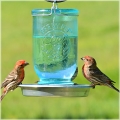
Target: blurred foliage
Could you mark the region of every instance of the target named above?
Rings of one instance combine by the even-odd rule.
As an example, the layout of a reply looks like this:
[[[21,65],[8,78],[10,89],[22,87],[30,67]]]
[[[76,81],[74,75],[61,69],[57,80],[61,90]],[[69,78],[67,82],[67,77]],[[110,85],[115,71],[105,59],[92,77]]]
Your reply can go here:
[[[59,3],[58,8],[74,8],[79,10],[78,25],[79,32],[78,57],[78,62],[79,72],[78,76],[75,80],[75,82],[83,84],[90,84],[83,76],[81,72],[81,68],[84,63],[79,59],[86,55],[92,56],[97,60],[98,66],[103,72],[116,82],[115,86],[118,87],[119,81],[119,51],[119,1],[85,1],[71,2],[69,0],[63,3]],[[2,102],[1,107],[1,119],[18,119],[22,118],[26,119],[49,118],[55,119],[59,118],[64,119],[62,118],[87,119],[119,119],[119,94],[115,91],[107,87],[101,86],[97,86],[96,89],[91,89],[90,93],[88,97],[72,98],[59,97],[55,98],[51,97],[26,97],[22,95],[20,87],[13,92],[10,92],[5,98]],[[32,21],[31,10],[35,8],[51,8],[52,4],[47,2],[34,1],[1,1],[1,55],[1,66],[2,74],[1,78],[3,82],[3,80],[12,69],[16,61],[20,59],[24,59],[30,63],[30,66],[25,67],[26,75],[25,79],[23,83],[34,83],[38,78],[34,71],[33,67],[32,58]]]

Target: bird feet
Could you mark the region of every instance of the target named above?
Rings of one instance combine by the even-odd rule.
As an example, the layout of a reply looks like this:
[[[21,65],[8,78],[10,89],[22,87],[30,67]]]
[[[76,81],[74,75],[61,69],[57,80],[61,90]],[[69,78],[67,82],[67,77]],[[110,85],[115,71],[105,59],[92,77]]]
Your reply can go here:
[[[94,90],[95,89],[95,85],[93,84],[91,84],[91,86]]]
[[[80,84],[74,83],[74,85],[78,85]]]

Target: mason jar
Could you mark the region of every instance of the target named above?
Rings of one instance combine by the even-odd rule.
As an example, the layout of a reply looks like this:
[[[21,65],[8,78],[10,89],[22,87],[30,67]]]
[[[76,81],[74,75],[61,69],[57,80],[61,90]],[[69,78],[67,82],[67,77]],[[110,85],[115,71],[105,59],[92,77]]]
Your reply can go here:
[[[78,15],[78,10],[76,9],[52,9],[54,10],[48,9],[34,9],[33,11],[32,9],[33,23],[33,57],[34,69],[39,78],[39,80],[38,84],[72,84],[74,83],[70,80],[74,74],[77,67],[77,55],[78,35],[78,23],[77,19]]]

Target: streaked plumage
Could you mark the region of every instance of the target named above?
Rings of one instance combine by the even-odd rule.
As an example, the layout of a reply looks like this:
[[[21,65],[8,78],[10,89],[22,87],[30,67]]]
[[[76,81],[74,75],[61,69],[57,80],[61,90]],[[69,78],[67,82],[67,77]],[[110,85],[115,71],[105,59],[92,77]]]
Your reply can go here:
[[[116,83],[112,80],[102,72],[101,71],[97,66],[96,60],[92,57],[88,56],[83,57],[81,58],[84,62],[84,64],[82,68],[82,71],[85,78],[90,81],[94,89],[96,85],[105,85],[111,88],[112,88],[117,91],[120,92],[117,88],[114,87],[114,83]]]
[[[30,64],[28,63],[24,60],[20,60],[16,62],[14,69],[10,72],[6,78],[2,83],[1,86],[1,90],[3,87],[3,92],[1,96],[1,102],[2,100],[8,92],[17,88],[19,84],[21,84],[23,80],[25,75],[24,71],[24,67]]]

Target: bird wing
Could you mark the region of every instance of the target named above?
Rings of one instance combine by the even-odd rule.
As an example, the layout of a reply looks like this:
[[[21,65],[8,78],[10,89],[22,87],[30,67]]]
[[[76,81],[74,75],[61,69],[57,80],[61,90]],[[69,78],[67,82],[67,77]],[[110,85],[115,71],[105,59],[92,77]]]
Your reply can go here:
[[[91,75],[90,73],[91,78],[95,80],[100,83],[105,83],[112,82],[116,83],[113,81],[107,76],[102,72],[101,71],[100,69],[96,67],[97,68],[91,68],[90,71]]]
[[[15,81],[17,79],[18,75],[17,75],[15,70],[13,70],[13,71],[8,74],[8,75],[2,83],[1,88],[5,87],[6,86],[13,81]]]
[[[8,85],[7,83],[6,89],[7,87],[7,90],[12,90],[12,91],[18,87],[18,81],[11,81]]]

